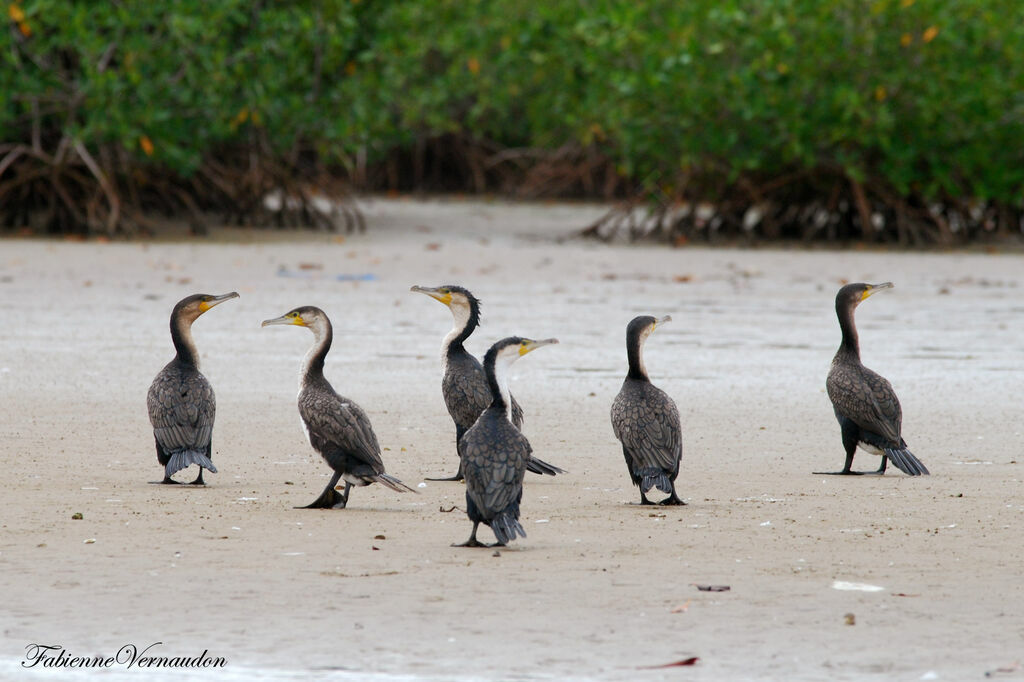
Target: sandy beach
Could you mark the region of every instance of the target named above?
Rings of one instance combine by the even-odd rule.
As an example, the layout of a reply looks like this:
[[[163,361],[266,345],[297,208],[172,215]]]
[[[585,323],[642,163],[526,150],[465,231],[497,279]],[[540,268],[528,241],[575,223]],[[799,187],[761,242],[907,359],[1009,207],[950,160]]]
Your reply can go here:
[[[1024,507],[1021,394],[1024,383],[1024,254],[679,248],[594,243],[571,238],[604,207],[375,199],[365,204],[368,231],[358,235],[218,229],[208,238],[115,242],[0,239],[0,458],[5,486],[0,505],[0,677],[166,679],[513,680],[951,680],[1024,677]],[[466,346],[480,356],[498,338],[514,334],[560,340],[513,365],[512,389],[525,410],[524,432],[538,456],[570,473],[525,480],[522,522],[529,536],[500,551],[450,547],[470,535],[462,484],[423,480],[455,472],[454,429],[440,396],[440,342],[451,326],[450,311],[409,287],[461,283],[483,300],[483,324]],[[298,369],[312,338],[306,330],[259,325],[306,303],[326,310],[336,330],[325,373],[338,391],[360,403],[372,420],[388,471],[420,492],[401,496],[381,486],[355,489],[345,511],[304,510],[326,484],[330,470],[304,439],[295,404]],[[894,282],[896,288],[869,299],[857,311],[864,363],[889,379],[903,402],[903,435],[932,476],[830,477],[811,473],[842,468],[844,451],[823,382],[840,337],[832,300],[843,281]],[[187,294],[241,294],[197,320],[193,330],[203,369],[218,394],[213,459],[220,471],[202,488],[148,485],[161,477],[146,409],[146,388],[173,353],[167,326],[172,305]],[[610,425],[608,410],[626,372],[625,325],[637,314],[673,316],[645,345],[651,380],[675,398],[683,420],[683,460],[677,487],[686,507],[640,507]],[[70,655],[107,657],[130,643],[142,649],[159,642],[152,655],[224,657],[224,668],[148,671],[116,665],[106,671],[21,670],[31,644],[60,645]],[[861,452],[854,468],[876,469],[877,458]],[[693,667],[658,667],[694,656]],[[729,592],[703,592],[697,585],[730,586]]]

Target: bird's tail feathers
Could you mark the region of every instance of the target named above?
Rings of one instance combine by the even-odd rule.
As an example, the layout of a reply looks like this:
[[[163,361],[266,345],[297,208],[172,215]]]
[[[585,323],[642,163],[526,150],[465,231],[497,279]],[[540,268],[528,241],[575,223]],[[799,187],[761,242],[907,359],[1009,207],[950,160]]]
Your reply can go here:
[[[399,493],[412,492],[418,494],[418,491],[408,486],[398,479],[385,473],[381,473],[374,477],[374,481],[379,483]]]
[[[930,473],[922,462],[906,448],[885,448],[885,454],[889,461],[904,473],[911,476],[930,475]]]
[[[568,473],[567,471],[537,458],[531,456],[526,463],[526,468],[530,471],[537,474],[555,476],[553,475]]]
[[[674,489],[671,481],[666,472],[658,468],[646,468],[637,472],[637,476],[641,479],[640,484],[640,488],[643,493],[648,493],[653,486],[663,493],[672,493]]]
[[[517,534],[526,539],[526,533],[516,516],[510,510],[505,510],[497,515],[491,520],[490,525],[498,541],[503,544],[507,544],[515,539]]]
[[[195,464],[213,473],[217,473],[217,469],[207,455],[195,450],[184,450],[172,454],[165,467],[165,474],[168,478],[191,465]]]

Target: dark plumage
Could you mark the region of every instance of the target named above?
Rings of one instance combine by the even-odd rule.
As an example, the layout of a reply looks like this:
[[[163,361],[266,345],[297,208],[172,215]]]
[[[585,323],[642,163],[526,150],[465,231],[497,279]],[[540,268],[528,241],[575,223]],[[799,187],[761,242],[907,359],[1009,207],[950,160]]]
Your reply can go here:
[[[842,333],[842,342],[833,360],[826,382],[826,388],[840,426],[846,458],[843,470],[838,472],[815,472],[848,475],[867,473],[884,474],[889,459],[902,471],[911,476],[928,475],[930,471],[909,451],[901,433],[902,412],[898,398],[887,380],[863,365],[860,360],[859,341],[854,321],[854,309],[866,298],[876,292],[893,287],[891,282],[874,285],[862,283],[849,284],[841,288],[836,297],[835,305]],[[853,472],[851,467],[855,451],[858,446],[870,453],[883,456],[877,472]]]
[[[650,383],[642,357],[643,343],[656,326],[671,320],[668,316],[658,320],[650,316],[638,316],[627,325],[626,341],[629,370],[621,388],[611,406],[611,421],[615,435],[622,444],[623,453],[632,482],[640,488],[642,505],[654,504],[645,496],[652,487],[670,495],[660,505],[685,505],[676,494],[674,483],[679,471],[682,448],[680,418],[676,404],[666,393]]]
[[[531,446],[525,437],[510,421],[510,403],[507,374],[509,366],[519,357],[539,347],[558,342],[554,339],[538,341],[516,337],[509,337],[493,345],[485,356],[484,366],[492,399],[490,406],[482,412],[476,422],[465,434],[461,442],[461,453],[466,486],[467,516],[474,523],[470,538],[459,546],[487,546],[477,541],[476,534],[480,523],[491,526],[500,547],[526,533],[519,522],[523,477],[531,456]]]
[[[147,403],[150,420],[153,427],[158,461],[165,469],[165,478],[158,483],[173,484],[172,475],[194,463],[200,467],[199,474],[192,484],[203,485],[203,469],[218,473],[212,462],[211,440],[216,408],[214,392],[209,382],[199,371],[199,359],[191,332],[191,325],[203,313],[222,302],[238,297],[238,293],[232,292],[221,296],[198,294],[186,297],[175,305],[170,316],[170,333],[177,355],[155,377],[148,391]]]
[[[318,308],[308,306],[295,309],[278,318],[264,321],[261,325],[295,325],[309,328],[314,333],[314,343],[306,355],[300,378],[298,408],[309,442],[335,472],[322,494],[312,503],[303,508],[345,508],[352,486],[365,486],[377,482],[398,492],[416,492],[397,479],[387,474],[380,456],[381,450],[367,414],[354,402],[337,394],[323,374],[325,358],[332,344],[333,334],[332,326],[326,314]],[[344,493],[338,493],[335,487],[343,477],[345,481]]]
[[[457,454],[463,436],[492,401],[484,369],[478,360],[464,348],[464,343],[480,323],[480,301],[462,286],[446,285],[435,288],[412,286],[411,291],[425,294],[448,306],[454,317],[454,326],[442,343],[442,360],[443,364],[442,393],[447,408],[456,426]],[[527,469],[534,473],[552,475],[566,471],[535,458],[530,458],[527,463]],[[523,421],[523,410],[511,395],[511,421],[517,429],[521,429]],[[463,480],[463,474],[460,454],[460,469],[453,477],[426,480]]]

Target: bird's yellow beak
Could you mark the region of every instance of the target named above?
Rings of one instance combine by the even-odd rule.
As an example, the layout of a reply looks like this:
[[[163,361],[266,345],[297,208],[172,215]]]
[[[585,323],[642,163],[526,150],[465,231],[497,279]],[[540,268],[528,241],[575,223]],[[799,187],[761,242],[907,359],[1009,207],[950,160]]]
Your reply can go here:
[[[411,287],[410,291],[426,294],[446,305],[450,305],[452,300],[452,296],[450,292],[442,292],[437,288],[423,287],[416,285]]]
[[[201,301],[199,305],[200,313],[204,313],[222,302],[239,297],[238,292],[231,292],[223,295],[210,297],[208,300]]]
[[[880,284],[868,285],[862,294],[862,301],[877,292],[886,289],[893,288],[894,286],[892,282],[886,282]]]
[[[274,325],[293,325],[306,327],[308,325],[301,315],[287,315],[276,318],[265,320],[261,323],[261,327],[264,327]]]
[[[558,344],[558,340],[554,338],[537,341],[529,339],[525,339],[520,345],[519,353],[520,357],[539,348],[547,345]]]

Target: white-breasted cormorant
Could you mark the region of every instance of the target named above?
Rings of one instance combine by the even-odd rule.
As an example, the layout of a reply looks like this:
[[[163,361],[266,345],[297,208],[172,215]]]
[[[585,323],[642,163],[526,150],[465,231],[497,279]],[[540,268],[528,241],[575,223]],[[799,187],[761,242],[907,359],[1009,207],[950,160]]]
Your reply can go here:
[[[854,309],[866,298],[879,291],[894,287],[891,282],[873,285],[862,283],[847,284],[840,289],[834,302],[842,333],[842,342],[833,360],[826,382],[826,388],[840,426],[846,458],[843,470],[838,472],[814,472],[823,474],[858,475],[866,473],[883,474],[889,460],[904,473],[913,476],[930,474],[927,468],[909,451],[901,433],[902,412],[898,398],[887,380],[861,364],[858,335],[854,321]],[[880,467],[876,472],[853,472],[851,467],[855,451],[858,446],[869,453],[882,456]]]
[[[147,403],[150,420],[153,427],[158,461],[165,469],[165,478],[158,483],[173,484],[172,475],[194,463],[200,467],[198,476],[191,484],[204,486],[203,469],[218,473],[212,462],[211,440],[216,408],[214,392],[209,382],[199,371],[199,357],[191,334],[191,325],[199,316],[220,303],[238,297],[236,292],[220,295],[197,294],[186,297],[175,305],[170,316],[170,333],[177,355],[155,377],[148,391]]]
[[[509,337],[494,344],[485,355],[484,366],[492,401],[461,440],[461,452],[466,488],[467,515],[473,523],[472,535],[466,542],[455,546],[477,547],[487,546],[476,539],[478,524],[483,523],[491,527],[498,541],[496,546],[504,546],[518,536],[527,537],[519,519],[523,479],[531,453],[530,443],[511,422],[511,402],[508,385],[508,368],[519,357],[542,346],[557,343],[556,339],[536,341],[519,337]]]
[[[324,459],[335,473],[321,495],[312,503],[302,508],[346,508],[352,486],[363,486],[378,483],[398,492],[416,492],[396,478],[387,474],[381,459],[381,450],[368,417],[360,406],[337,393],[325,377],[323,372],[325,359],[333,340],[332,324],[326,314],[317,307],[305,306],[294,309],[280,317],[263,321],[261,326],[278,325],[291,325],[309,328],[314,336],[314,342],[305,357],[300,375],[298,406],[302,424],[310,444]],[[340,493],[334,488],[343,477],[345,481],[344,493]]]
[[[462,286],[444,285],[436,288],[412,286],[411,291],[425,294],[448,306],[453,316],[454,326],[443,340],[441,353],[443,366],[442,393],[447,408],[456,426],[457,454],[463,434],[474,424],[481,413],[490,405],[492,400],[484,370],[479,361],[465,349],[464,343],[480,323],[480,301]],[[527,464],[527,469],[534,473],[551,475],[566,473],[563,469],[532,457]],[[520,430],[523,422],[523,411],[513,396],[510,396],[511,408],[511,423]],[[460,468],[454,476],[431,480],[456,481],[464,479],[460,457]]]
[[[649,316],[638,316],[627,325],[626,342],[629,371],[611,407],[611,420],[614,433],[620,442],[631,480],[640,489],[642,505],[654,504],[645,495],[653,487],[670,495],[659,504],[664,505],[685,505],[676,494],[674,483],[679,471],[682,448],[680,418],[676,404],[667,394],[650,382],[643,359],[643,346],[650,333],[659,325],[671,320],[668,315],[660,319]]]

